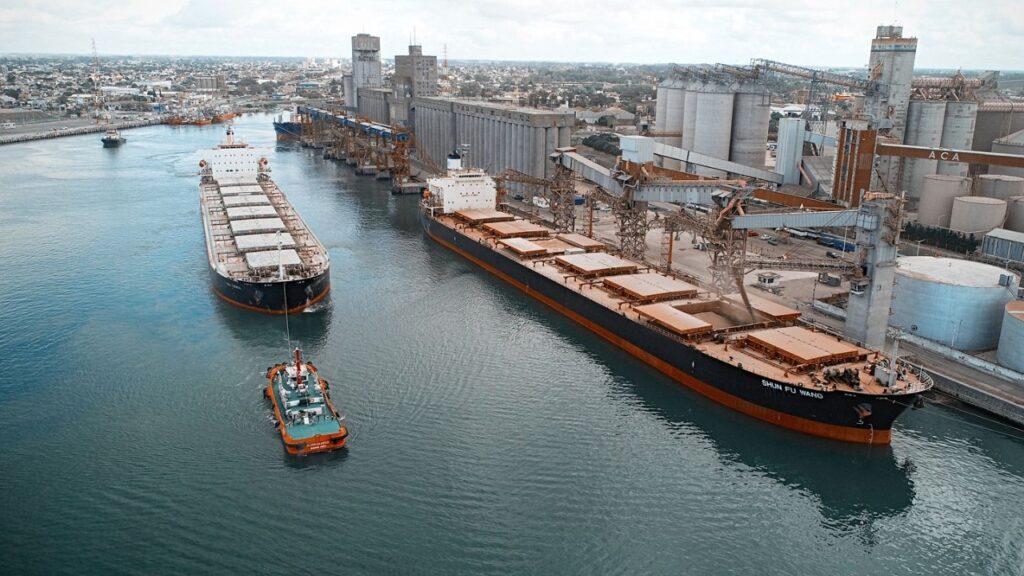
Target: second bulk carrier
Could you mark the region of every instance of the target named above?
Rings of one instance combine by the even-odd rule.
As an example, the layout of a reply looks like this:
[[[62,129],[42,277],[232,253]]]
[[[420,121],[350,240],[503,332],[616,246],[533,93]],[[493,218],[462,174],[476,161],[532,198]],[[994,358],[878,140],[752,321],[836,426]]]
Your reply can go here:
[[[270,177],[267,159],[258,156],[255,148],[234,140],[233,128],[228,127],[226,142],[213,149],[200,164],[200,204],[213,289],[220,298],[243,308],[268,313],[297,312],[323,299],[330,289],[328,252]]]
[[[844,441],[873,444],[889,444],[894,420],[932,386],[929,378],[873,350],[862,348],[836,335],[807,328],[799,323],[800,312],[774,302],[749,296],[750,307],[739,295],[718,297],[677,278],[652,270],[643,264],[609,254],[603,243],[579,234],[558,234],[549,228],[496,209],[496,183],[482,170],[461,168],[457,155],[452,155],[447,176],[430,179],[420,210],[425,234],[674,379],[717,402],[767,422],[809,434]]]

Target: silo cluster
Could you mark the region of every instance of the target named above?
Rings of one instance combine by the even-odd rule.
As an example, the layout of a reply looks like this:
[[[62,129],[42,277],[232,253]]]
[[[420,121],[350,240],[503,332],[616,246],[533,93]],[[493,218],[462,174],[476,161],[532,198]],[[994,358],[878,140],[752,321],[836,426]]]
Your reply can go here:
[[[924,147],[956,149],[971,149],[974,135],[978,103],[969,101],[951,102],[936,100],[911,100],[908,105],[904,138],[904,144]],[[925,186],[924,177],[935,174],[964,177],[968,175],[968,165],[964,163],[922,159],[905,159],[901,188],[907,191],[908,197],[913,201],[922,198]]]
[[[658,86],[656,109],[656,131],[667,136],[659,136],[658,140],[668,145],[753,167],[763,169],[770,111],[769,96],[764,87],[756,83],[722,78],[705,78],[696,79],[671,78]],[[725,172],[696,166],[695,171],[702,176],[725,177]],[[683,169],[677,161],[666,159],[664,166],[671,169]]]

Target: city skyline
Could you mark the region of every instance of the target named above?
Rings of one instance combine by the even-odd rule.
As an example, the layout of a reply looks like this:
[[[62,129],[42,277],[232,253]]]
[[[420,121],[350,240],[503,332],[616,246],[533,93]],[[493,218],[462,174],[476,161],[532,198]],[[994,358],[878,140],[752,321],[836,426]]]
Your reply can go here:
[[[348,57],[350,36],[363,31],[381,37],[383,58],[403,54],[413,38],[428,53],[441,56],[445,44],[452,60],[479,60],[650,63],[745,62],[756,56],[812,66],[866,66],[868,56],[866,38],[872,37],[877,24],[903,24],[906,35],[920,37],[916,67],[1013,70],[1024,68],[1014,56],[1024,53],[1024,15],[1006,0],[967,5],[954,2],[889,2],[869,0],[854,10],[798,0],[768,5],[747,0],[662,2],[641,12],[613,2],[564,2],[553,6],[538,0],[520,2],[513,13],[502,3],[485,0],[468,5],[448,1],[423,3],[394,0],[365,5],[338,5],[316,0],[285,10],[265,0],[250,2],[231,0],[206,7],[192,0],[172,0],[160,3],[99,1],[88,6],[62,0],[46,0],[23,6],[0,7],[0,53],[87,54],[94,38],[100,54],[142,55],[294,57]]]

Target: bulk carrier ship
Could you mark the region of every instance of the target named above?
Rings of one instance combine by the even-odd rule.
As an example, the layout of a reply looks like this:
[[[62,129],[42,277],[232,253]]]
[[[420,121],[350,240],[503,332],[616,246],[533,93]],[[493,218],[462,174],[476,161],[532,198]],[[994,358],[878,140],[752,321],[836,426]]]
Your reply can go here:
[[[771,301],[749,296],[750,307],[739,295],[719,297],[675,277],[659,273],[640,263],[610,255],[603,243],[579,234],[557,234],[551,229],[497,209],[495,182],[481,170],[461,168],[457,155],[451,155],[446,176],[430,179],[420,208],[426,235],[695,391],[736,410],[771,423],[808,434],[849,442],[889,444],[894,420],[932,385],[928,377],[873,350],[862,348],[834,334],[817,331],[799,324],[800,312]]]
[[[200,161],[200,204],[213,289],[218,296],[231,303],[250,310],[271,313],[297,312],[323,299],[330,290],[329,254],[269,176],[270,171],[266,158],[259,158],[252,146],[234,141],[233,130],[229,125],[226,142],[209,152],[209,159]]]

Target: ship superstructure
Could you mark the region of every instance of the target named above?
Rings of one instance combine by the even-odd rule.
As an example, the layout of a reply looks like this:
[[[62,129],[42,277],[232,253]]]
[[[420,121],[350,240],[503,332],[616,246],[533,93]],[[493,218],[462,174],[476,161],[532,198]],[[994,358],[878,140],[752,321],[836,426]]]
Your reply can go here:
[[[421,212],[424,229],[430,237],[591,330],[683,384],[720,403],[760,419],[801,432],[852,442],[888,444],[894,419],[932,385],[928,377],[873,350],[860,347],[839,336],[800,323],[800,312],[766,299],[736,295],[720,297],[676,277],[653,270],[642,263],[612,255],[603,243],[576,233],[556,234],[552,229],[497,209],[494,181],[481,170],[461,168],[458,156],[450,157],[447,176],[429,180]]]
[[[218,296],[243,308],[272,313],[300,310],[321,300],[330,289],[328,252],[270,177],[268,161],[249,145],[234,141],[233,130],[229,126],[226,142],[209,152],[206,160],[201,161],[200,203],[209,263],[213,279],[213,287]]]

